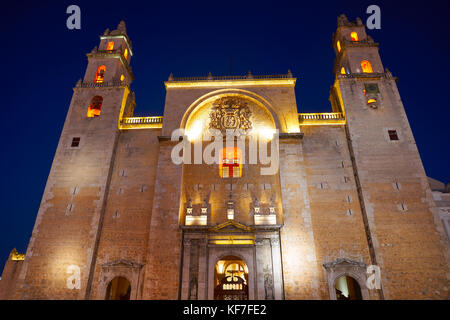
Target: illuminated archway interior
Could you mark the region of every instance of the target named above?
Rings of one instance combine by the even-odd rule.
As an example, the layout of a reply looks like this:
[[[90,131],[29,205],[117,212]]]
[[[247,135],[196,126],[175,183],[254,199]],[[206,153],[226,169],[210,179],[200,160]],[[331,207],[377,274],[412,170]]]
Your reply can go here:
[[[111,280],[107,287],[105,299],[108,300],[130,300],[131,286],[130,282],[125,278],[123,277],[116,277],[112,280]]]
[[[218,261],[215,267],[214,274],[214,300],[248,300],[248,268],[245,262],[240,258],[233,256],[227,256]]]
[[[344,275],[337,279],[335,284],[336,296],[337,300],[362,300],[361,288],[360,287],[358,283],[354,278]]]

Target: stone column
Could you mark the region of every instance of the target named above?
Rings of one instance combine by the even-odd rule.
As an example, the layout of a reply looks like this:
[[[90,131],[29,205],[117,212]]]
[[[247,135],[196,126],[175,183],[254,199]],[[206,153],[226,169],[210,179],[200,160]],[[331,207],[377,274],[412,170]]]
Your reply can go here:
[[[274,298],[274,299],[279,300],[284,299],[284,290],[282,270],[281,251],[280,244],[279,235],[275,235],[277,236],[272,237],[271,242],[272,257],[273,273]]]
[[[255,240],[256,259],[256,263],[257,283],[256,282],[257,290],[257,294],[255,298],[261,300],[271,300],[275,298],[274,293],[274,282],[272,260],[272,255],[270,243],[270,239],[260,239]]]
[[[189,275],[190,255],[191,243],[190,239],[183,239],[183,263],[182,270],[181,299],[183,300],[187,300],[189,296]]]
[[[199,251],[198,258],[198,300],[207,300],[207,273],[208,275],[207,265],[208,261],[207,256],[208,252],[207,247],[207,239],[200,239],[198,245],[198,253]]]
[[[171,155],[172,148],[177,142],[170,141],[170,137],[158,137],[160,143],[157,172],[155,187],[156,192],[154,196],[148,244],[148,252],[143,293],[143,299],[163,299],[174,300],[179,298],[180,283],[180,276],[181,248],[182,238],[179,223],[182,166],[176,165],[172,162]]]

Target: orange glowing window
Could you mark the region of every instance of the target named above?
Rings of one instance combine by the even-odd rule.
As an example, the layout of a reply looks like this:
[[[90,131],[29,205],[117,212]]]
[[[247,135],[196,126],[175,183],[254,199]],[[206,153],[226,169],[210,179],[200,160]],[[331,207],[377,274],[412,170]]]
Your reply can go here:
[[[369,61],[365,60],[363,60],[362,62],[361,60],[361,65],[363,73],[373,73],[373,70],[371,65]]]
[[[101,96],[94,96],[91,100],[91,101],[88,108],[87,117],[95,117],[100,116],[103,99]]]
[[[359,38],[357,33],[355,32],[353,32],[350,34],[352,41],[359,41]]]
[[[124,54],[124,58],[127,59],[128,53],[127,47],[126,49],[125,47]]]
[[[123,74],[122,74],[120,78],[120,81],[123,81],[125,78]]]
[[[337,41],[337,47],[339,53],[341,50],[341,48],[340,41]]]
[[[104,78],[104,75],[106,70],[106,66],[103,65],[98,67],[94,82],[97,83],[102,83]]]
[[[368,104],[376,103],[378,101],[375,99],[369,99],[368,102]]]
[[[227,147],[229,148],[224,148],[220,150],[219,155],[219,176],[222,178],[240,178],[242,175],[242,153],[240,149],[235,147]]]
[[[109,41],[107,45],[106,51],[107,50],[109,51],[114,49],[114,41]]]
[[[344,67],[342,67],[340,73],[342,74],[346,74],[346,71]]]

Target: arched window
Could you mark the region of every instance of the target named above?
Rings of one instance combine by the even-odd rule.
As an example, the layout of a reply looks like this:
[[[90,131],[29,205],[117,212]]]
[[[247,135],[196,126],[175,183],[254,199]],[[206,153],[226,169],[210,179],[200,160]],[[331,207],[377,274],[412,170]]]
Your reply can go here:
[[[337,279],[335,283],[336,296],[337,300],[362,300],[362,296],[361,289],[358,283],[354,278],[344,275]]]
[[[346,72],[345,67],[342,67],[340,73],[344,75],[345,73],[346,75]]]
[[[364,61],[361,61],[361,66],[363,74],[364,73],[373,73],[373,70],[370,62],[366,60],[362,60]]]
[[[359,38],[357,32],[351,32],[351,36],[350,34],[352,41],[359,41]]]
[[[240,178],[242,175],[242,153],[240,149],[236,147],[227,147],[229,148],[224,148],[220,150],[219,155],[219,176],[222,178]]]
[[[117,277],[110,281],[110,282],[107,287],[105,299],[108,300],[130,300],[131,286],[130,282],[127,279],[123,277]]]
[[[97,83],[103,83],[103,81],[106,69],[106,66],[102,65],[98,67],[94,82]]]
[[[90,104],[89,105],[87,113],[87,117],[93,117],[100,116],[103,99],[101,96],[94,96],[91,100]]]
[[[124,81],[125,77],[123,74],[120,76],[120,81]]]
[[[114,48],[114,41],[109,41],[107,45],[107,46],[106,50],[109,51],[113,50]]]
[[[341,50],[340,40],[339,42],[338,40],[336,44],[337,46],[338,52],[342,51]]]
[[[127,59],[128,53],[127,47],[126,49],[125,47],[124,54],[124,58]]]

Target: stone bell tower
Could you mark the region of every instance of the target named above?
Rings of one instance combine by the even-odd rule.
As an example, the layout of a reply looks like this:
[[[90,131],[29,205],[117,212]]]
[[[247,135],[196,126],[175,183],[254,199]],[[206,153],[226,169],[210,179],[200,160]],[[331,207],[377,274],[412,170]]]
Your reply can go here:
[[[87,54],[88,63],[84,79],[76,84],[63,129],[58,145],[21,272],[17,283],[15,299],[80,299],[89,298],[92,279],[92,270],[95,263],[96,254],[119,133],[119,122],[124,112],[130,112],[134,106],[133,97],[129,89],[129,84],[134,78],[129,64],[132,54],[131,43],[126,32],[125,23],[121,22],[115,31],[106,30],[100,38],[100,45]],[[67,279],[72,274],[80,280],[67,285]]]
[[[388,70],[384,69],[378,50],[378,44],[368,35],[360,19],[353,23],[348,21],[345,15],[338,17],[338,28],[333,37],[333,44],[336,54],[334,70],[337,79],[331,89],[330,99],[334,112],[343,112],[347,120],[346,132],[353,168],[372,264],[377,265],[381,268],[381,284],[380,297],[387,299],[407,299],[445,298],[446,268],[446,257],[440,248],[445,235],[435,225],[434,204],[423,166],[397,87],[396,80]],[[405,287],[405,282],[413,284]]]

